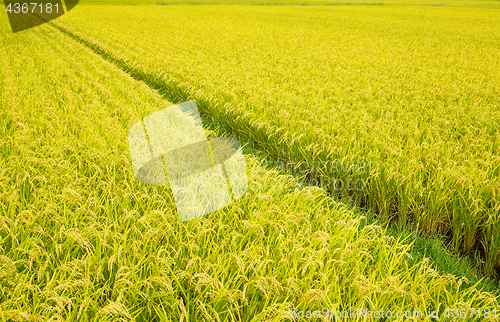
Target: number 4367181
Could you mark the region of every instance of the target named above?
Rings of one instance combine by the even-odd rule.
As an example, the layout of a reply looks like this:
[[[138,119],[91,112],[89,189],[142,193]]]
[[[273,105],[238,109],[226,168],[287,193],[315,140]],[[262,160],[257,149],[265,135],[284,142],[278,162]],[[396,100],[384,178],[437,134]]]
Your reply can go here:
[[[38,5],[40,8],[40,13],[51,13],[56,12],[54,13],[59,13],[59,6],[57,3],[54,5],[51,3],[45,3],[45,12],[44,9],[44,4],[40,3],[41,4],[35,3],[22,3],[24,4],[16,3],[9,3],[7,7],[6,6],[6,11],[10,13],[34,13]]]

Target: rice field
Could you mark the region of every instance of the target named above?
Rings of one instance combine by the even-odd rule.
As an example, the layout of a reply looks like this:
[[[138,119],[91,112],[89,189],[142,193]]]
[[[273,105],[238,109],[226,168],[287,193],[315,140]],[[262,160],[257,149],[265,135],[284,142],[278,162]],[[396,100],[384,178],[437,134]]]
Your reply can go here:
[[[500,115],[500,10],[480,8],[413,6],[138,6],[82,6],[77,14],[57,20],[58,26],[132,70],[143,79],[156,84],[180,99],[193,98],[201,102],[207,113],[224,122],[235,132],[256,142],[277,160],[307,165],[304,171],[327,190],[337,190],[328,185],[332,180],[350,178],[365,182],[363,189],[339,189],[338,195],[353,198],[357,204],[379,212],[383,218],[405,225],[413,223],[424,232],[448,236],[451,250],[467,254],[479,249],[485,253],[485,271],[493,277],[500,266],[500,178],[499,133]],[[352,165],[371,162],[377,165],[376,171],[359,171]]]
[[[456,320],[446,309],[473,310],[470,320],[500,321],[498,292],[482,290],[482,283],[436,269],[427,258],[413,258],[411,240],[390,236],[380,225],[368,223],[365,217],[329,194],[327,185],[303,186],[295,176],[269,169],[258,155],[264,153],[275,160],[321,162],[316,176],[350,176],[368,181],[362,192],[338,191],[371,209],[404,222],[413,219],[432,231],[453,231],[455,206],[477,228],[474,241],[485,245],[491,271],[498,262],[494,252],[495,223],[481,211],[498,214],[493,194],[488,205],[475,201],[476,212],[466,212],[467,200],[447,199],[461,193],[496,193],[498,185],[495,175],[498,99],[492,39],[498,34],[491,25],[495,15],[485,10],[481,17],[486,22],[467,32],[477,37],[482,29],[486,51],[469,66],[473,37],[462,44],[463,55],[435,56],[437,62],[462,58],[461,68],[478,69],[473,75],[450,68],[432,88],[418,87],[441,69],[422,69],[420,77],[402,71],[398,79],[388,67],[398,61],[372,63],[373,77],[382,82],[369,87],[369,77],[356,53],[372,59],[407,53],[404,46],[379,47],[377,51],[366,44],[347,52],[340,41],[360,37],[366,41],[375,23],[355,24],[368,9],[357,6],[343,22],[335,20],[337,7],[323,10],[315,16],[315,8],[228,6],[95,6],[82,4],[56,22],[12,35],[5,14],[0,14],[0,196],[0,321],[291,321],[294,313],[321,310],[342,311],[357,308],[398,312],[428,312],[437,309],[442,322]],[[245,150],[249,185],[246,195],[230,206],[200,218],[181,223],[168,187],[144,185],[135,180],[126,136],[131,126],[146,116],[173,104],[160,92],[166,92],[176,100],[195,98],[203,110],[205,122],[216,124],[206,131],[209,136],[245,136],[260,150]],[[352,159],[377,162],[378,167],[368,173],[339,168],[346,173],[329,173],[327,161]],[[401,30],[395,27],[371,41],[388,42]],[[402,212],[404,202],[390,195],[410,193],[407,212]],[[336,22],[358,30],[330,32]],[[330,52],[325,44],[328,37],[339,42],[335,52]],[[463,236],[453,236],[459,248],[465,248],[467,225]],[[423,203],[426,216],[414,212],[413,202]],[[404,320],[431,321],[429,317],[416,315]],[[362,314],[353,321],[379,320]],[[157,17],[176,16],[177,24]],[[407,61],[408,71],[415,67],[415,58]],[[292,46],[293,34],[303,41]],[[394,24],[400,9],[392,8]],[[401,203],[392,207],[378,203],[394,203],[396,199]],[[270,38],[268,30],[282,32]],[[334,321],[331,316],[315,320]],[[460,168],[461,181],[454,181]],[[260,35],[260,44],[251,36]],[[321,60],[320,53],[331,55]]]

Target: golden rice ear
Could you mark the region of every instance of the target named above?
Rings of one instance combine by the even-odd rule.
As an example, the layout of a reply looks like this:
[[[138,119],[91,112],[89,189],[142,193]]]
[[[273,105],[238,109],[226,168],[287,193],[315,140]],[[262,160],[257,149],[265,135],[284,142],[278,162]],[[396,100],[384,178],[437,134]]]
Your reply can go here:
[[[39,0],[35,1],[29,0],[5,0],[4,3],[11,27],[12,31],[15,33],[35,27],[55,19],[63,15],[72,9],[78,4],[79,0],[69,0],[63,3],[63,0]]]

